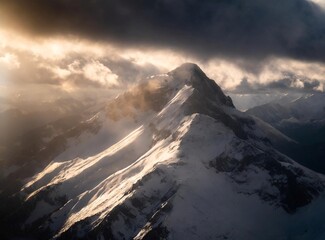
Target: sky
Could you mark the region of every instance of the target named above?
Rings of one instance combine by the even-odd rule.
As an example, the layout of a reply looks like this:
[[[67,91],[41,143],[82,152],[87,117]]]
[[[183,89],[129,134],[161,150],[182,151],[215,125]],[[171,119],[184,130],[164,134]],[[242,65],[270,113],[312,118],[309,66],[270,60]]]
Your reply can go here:
[[[123,0],[119,1],[101,0],[28,0],[0,0],[0,97],[11,91],[19,89],[51,88],[68,93],[92,89],[124,89],[143,80],[152,75],[170,71],[185,62],[195,62],[226,91],[244,94],[258,92],[281,91],[324,92],[325,78],[325,0],[244,0]]]

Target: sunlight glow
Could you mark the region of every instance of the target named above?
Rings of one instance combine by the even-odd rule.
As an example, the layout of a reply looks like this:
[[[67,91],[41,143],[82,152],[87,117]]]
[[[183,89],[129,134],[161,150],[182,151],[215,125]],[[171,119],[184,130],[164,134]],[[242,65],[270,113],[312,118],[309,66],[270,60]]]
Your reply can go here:
[[[109,64],[114,62],[123,61],[128,64],[133,64],[142,69],[151,68],[157,68],[161,73],[165,73],[186,62],[192,62],[197,63],[208,76],[213,79],[223,88],[229,90],[233,89],[245,78],[249,79],[249,83],[268,83],[283,78],[287,72],[292,72],[299,76],[307,76],[311,79],[315,79],[324,85],[325,65],[321,63],[311,63],[295,60],[283,58],[276,58],[265,60],[259,70],[254,72],[248,68],[243,67],[240,62],[234,62],[220,58],[216,58],[204,61],[195,58],[187,54],[170,49],[155,49],[148,47],[142,47],[137,49],[118,46],[114,46],[108,43],[98,43],[72,38],[32,38],[16,33],[12,31],[0,30],[0,65],[8,70],[12,70],[17,69],[27,63],[36,69],[42,68],[49,70],[62,82],[68,82],[71,75],[80,75],[90,80],[98,83],[109,88],[118,86],[120,81],[119,77],[116,73],[111,71]],[[61,85],[65,91],[71,91],[78,83],[77,82]],[[33,59],[29,59],[32,54]],[[20,59],[25,59],[25,63]],[[29,70],[31,66],[27,66]]]
[[[310,0],[310,1],[315,3],[322,7],[323,8],[325,8],[325,0]]]
[[[6,30],[0,30],[0,48],[4,49],[6,48],[10,49],[14,49],[18,51],[25,51],[33,53],[34,56],[52,60],[57,60],[65,58],[67,54],[75,52],[82,53],[90,53],[99,56],[104,56],[104,48],[100,44],[92,43],[90,45],[88,41],[82,41],[78,39],[72,38],[64,38],[60,37],[54,38],[44,38],[36,37],[32,39],[15,32]],[[105,46],[105,51],[114,49],[109,46]]]
[[[20,67],[20,62],[18,60],[17,56],[15,54],[9,53],[5,53],[2,57],[0,54],[0,64],[4,64],[6,68],[11,69],[15,69]]]

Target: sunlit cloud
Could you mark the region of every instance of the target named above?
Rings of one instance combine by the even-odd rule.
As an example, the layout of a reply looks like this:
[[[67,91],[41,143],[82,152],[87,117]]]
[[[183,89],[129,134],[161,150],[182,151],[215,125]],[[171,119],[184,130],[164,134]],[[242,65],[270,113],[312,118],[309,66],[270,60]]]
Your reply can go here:
[[[20,62],[18,60],[17,56],[15,54],[9,53],[5,53],[4,55],[0,56],[0,66],[1,64],[4,65],[6,68],[11,69],[16,69],[20,67]]]
[[[315,3],[325,9],[325,0],[310,0],[310,1]]]
[[[72,84],[69,82],[63,82],[62,85],[61,84],[63,90],[67,92],[74,92],[76,89],[76,87]]]
[[[171,70],[185,62],[196,62],[208,76],[216,81],[225,91],[233,91],[245,78],[251,84],[262,84],[266,85],[286,77],[290,73],[313,80],[317,80],[320,84],[314,87],[318,90],[323,89],[325,70],[325,64],[277,57],[266,59],[258,63],[245,62],[244,60],[236,60],[221,58],[215,58],[202,60],[196,57],[174,49],[146,47],[142,46],[138,48],[130,47],[130,48],[113,45],[108,42],[97,42],[69,37],[53,37],[49,38],[39,37],[32,37],[10,31],[0,30],[0,49],[2,53],[0,57],[0,63],[7,72],[6,78],[13,83],[22,84],[32,83],[56,85],[67,91],[77,90],[86,87],[125,88],[142,80],[151,75],[167,72]],[[291,84],[293,88],[302,87],[304,83],[297,80]]]
[[[68,77],[72,74],[71,73],[69,70],[62,68],[58,66],[50,67],[52,66],[47,66],[47,68],[48,68],[56,75],[60,78],[63,79]]]
[[[120,52],[120,56],[135,63],[139,65],[144,66],[148,64],[152,64],[166,71],[172,70],[172,69],[185,62],[199,62],[199,59],[195,58],[192,56],[188,56],[183,53],[183,54],[174,50],[164,49],[154,49],[150,48],[144,49],[136,49],[130,48],[132,49],[125,49]]]
[[[30,53],[35,57],[39,57],[44,59],[55,60],[59,60],[65,58],[67,54],[76,53],[85,53],[92,54],[98,56],[103,56],[104,52],[109,52],[113,53],[113,48],[107,44],[104,47],[100,44],[92,42],[91,45],[89,41],[79,39],[71,37],[55,37],[51,38],[37,37],[30,37],[11,30],[0,29],[0,49],[14,49],[18,51],[26,51]]]
[[[92,61],[92,62],[88,64],[83,68],[84,74],[85,77],[93,81],[99,82],[101,84],[105,86],[117,86],[119,85],[118,80],[117,82],[118,77],[115,73],[114,75],[111,70],[98,61]]]

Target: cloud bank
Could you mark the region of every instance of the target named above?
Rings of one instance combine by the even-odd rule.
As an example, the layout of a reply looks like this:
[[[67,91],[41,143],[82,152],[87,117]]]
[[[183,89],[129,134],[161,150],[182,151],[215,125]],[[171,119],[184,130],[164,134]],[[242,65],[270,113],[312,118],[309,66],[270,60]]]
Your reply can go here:
[[[290,92],[303,93],[319,93],[324,91],[324,84],[318,80],[296,75],[292,73],[286,73],[284,78],[278,79],[274,81],[267,83],[254,83],[250,82],[247,78],[243,78],[240,83],[236,87],[236,88],[231,91],[231,93],[242,94],[269,93],[275,92],[286,93]]]
[[[238,58],[257,60],[271,56],[279,56],[311,61],[325,61],[325,13],[319,6],[312,2],[304,0],[244,0],[141,0],[137,1],[131,0],[114,1],[110,0],[82,1],[60,0],[21,0],[11,1],[0,0],[0,6],[3,22],[10,26],[14,26],[34,34],[49,36],[58,35],[74,35],[101,41],[108,41],[120,45],[167,47],[190,53],[203,59],[208,59],[213,57]]]

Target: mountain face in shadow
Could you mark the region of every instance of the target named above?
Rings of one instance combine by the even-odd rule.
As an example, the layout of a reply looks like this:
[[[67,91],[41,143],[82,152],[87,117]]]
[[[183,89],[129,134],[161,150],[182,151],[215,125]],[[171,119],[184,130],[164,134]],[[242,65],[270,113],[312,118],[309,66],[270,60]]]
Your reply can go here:
[[[268,123],[286,135],[295,140],[298,144],[283,146],[279,148],[283,152],[305,166],[321,173],[325,173],[325,142],[324,138],[325,132],[325,93],[318,93],[315,94],[304,96],[285,103],[278,102],[274,103],[273,102],[253,108],[248,110],[247,113],[257,117]]]

